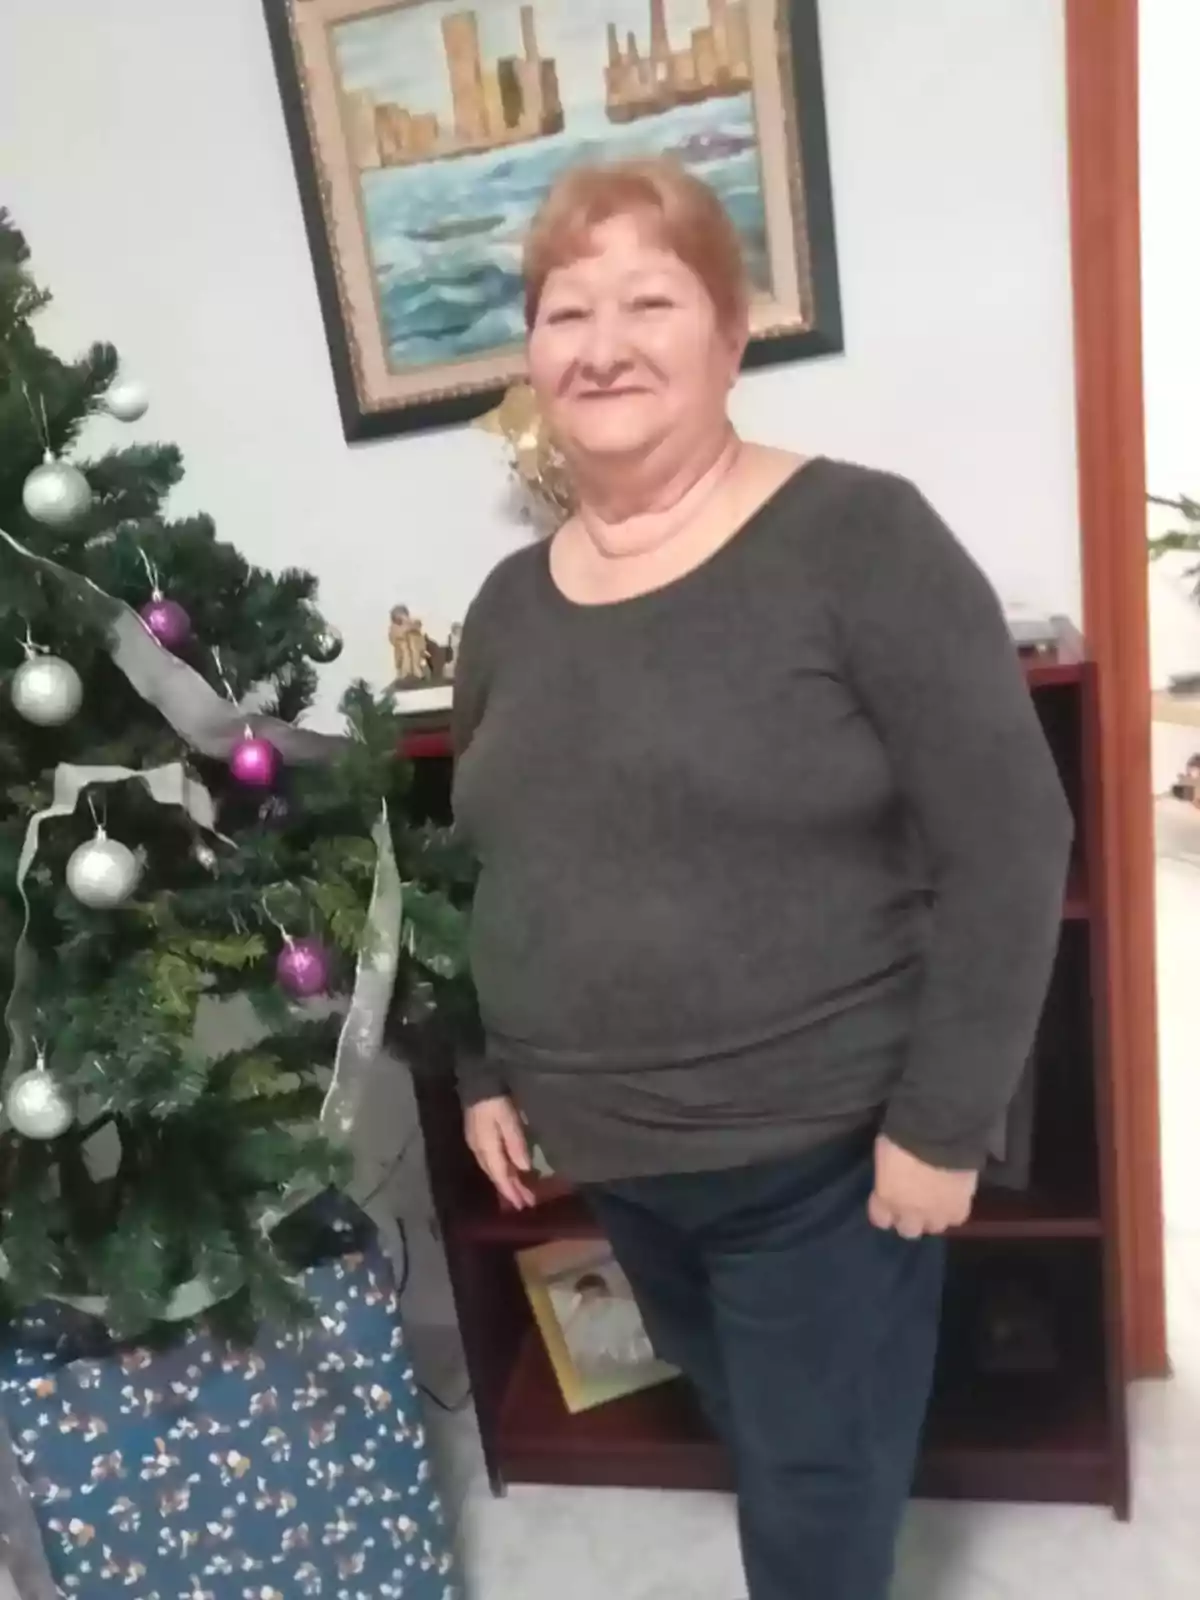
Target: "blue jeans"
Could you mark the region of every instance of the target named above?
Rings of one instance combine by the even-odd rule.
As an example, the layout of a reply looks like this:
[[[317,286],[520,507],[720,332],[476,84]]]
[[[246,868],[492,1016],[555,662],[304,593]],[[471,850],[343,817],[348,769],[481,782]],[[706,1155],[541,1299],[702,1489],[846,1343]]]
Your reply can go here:
[[[885,1600],[891,1584],[896,1539],[909,1494],[934,1368],[945,1261],[942,1240],[906,1241],[871,1227],[866,1209],[873,1182],[873,1140],[865,1137],[823,1146],[793,1159],[716,1172],[649,1177],[587,1187],[586,1195],[634,1290],[656,1351],[688,1376],[733,1462],[749,1600]]]

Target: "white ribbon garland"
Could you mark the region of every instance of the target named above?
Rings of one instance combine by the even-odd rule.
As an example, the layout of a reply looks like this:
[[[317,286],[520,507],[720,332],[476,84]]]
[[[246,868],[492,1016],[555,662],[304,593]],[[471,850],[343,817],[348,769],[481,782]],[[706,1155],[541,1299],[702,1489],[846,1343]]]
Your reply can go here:
[[[0,528],[0,539],[25,561],[52,577],[65,591],[84,606],[107,635],[107,647],[114,662],[141,698],[157,709],[172,728],[193,749],[214,759],[228,759],[249,726],[255,735],[268,739],[289,765],[329,761],[343,750],[347,742],[343,736],[321,734],[257,713],[244,711],[220,694],[196,670],[159,644],[135,611],[124,602],[108,595],[90,580],[32,552]]]
[[[357,1124],[371,1068],[382,1048],[384,1031],[398,968],[403,911],[403,890],[392,842],[389,814],[385,803],[372,835],[376,848],[376,866],[363,939],[359,951],[350,1002],[336,1046],[332,1076],[322,1106],[318,1125],[330,1142],[339,1147],[348,1146]],[[316,1196],[318,1187],[298,1183],[287,1188],[278,1206],[266,1209],[258,1221],[264,1233],[270,1233],[281,1220]]]

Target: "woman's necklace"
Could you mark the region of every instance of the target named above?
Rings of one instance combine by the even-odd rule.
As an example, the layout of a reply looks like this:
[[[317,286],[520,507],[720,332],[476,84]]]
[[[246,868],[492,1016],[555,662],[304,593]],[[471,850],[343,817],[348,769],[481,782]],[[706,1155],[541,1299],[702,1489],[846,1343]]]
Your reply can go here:
[[[594,546],[607,558],[649,555],[665,544],[704,509],[730,476],[740,459],[742,442],[736,433],[732,433],[721,453],[708,469],[664,515],[664,520],[655,523],[645,542],[628,543],[625,539],[613,537],[613,529],[646,520],[654,514],[640,514],[621,524],[611,523],[581,504],[578,518]]]

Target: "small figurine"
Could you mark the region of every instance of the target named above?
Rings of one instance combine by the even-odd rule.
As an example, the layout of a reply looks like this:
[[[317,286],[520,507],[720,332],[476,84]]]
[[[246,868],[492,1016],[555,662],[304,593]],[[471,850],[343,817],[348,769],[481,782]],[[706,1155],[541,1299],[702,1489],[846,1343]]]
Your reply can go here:
[[[413,617],[407,606],[398,605],[391,608],[388,636],[392,649],[396,676],[391,686],[393,691],[422,687],[447,686],[452,683],[462,629],[462,624],[454,624],[445,643],[430,638],[420,620]]]
[[[432,682],[442,685],[449,683],[451,679],[450,650],[449,644],[430,640],[428,644],[428,657]]]
[[[396,686],[427,682],[431,676],[428,641],[422,623],[411,616],[408,606],[398,605],[391,609],[388,636],[392,648],[396,677]]]

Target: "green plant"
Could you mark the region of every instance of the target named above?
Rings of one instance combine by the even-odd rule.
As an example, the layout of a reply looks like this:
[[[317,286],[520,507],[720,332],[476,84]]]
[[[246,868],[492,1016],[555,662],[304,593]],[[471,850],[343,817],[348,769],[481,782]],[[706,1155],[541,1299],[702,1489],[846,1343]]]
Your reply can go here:
[[[1182,495],[1175,499],[1151,495],[1147,498],[1150,504],[1173,510],[1184,519],[1184,525],[1152,537],[1148,541],[1151,559],[1158,559],[1169,552],[1182,551],[1191,553],[1200,551],[1200,503]],[[1196,575],[1200,567],[1188,568],[1188,576]]]

